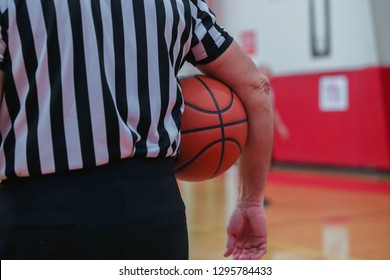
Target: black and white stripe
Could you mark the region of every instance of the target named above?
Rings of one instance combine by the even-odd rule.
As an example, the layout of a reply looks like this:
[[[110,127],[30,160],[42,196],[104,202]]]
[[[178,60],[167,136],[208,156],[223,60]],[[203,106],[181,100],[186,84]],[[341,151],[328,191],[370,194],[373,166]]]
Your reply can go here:
[[[0,179],[18,176],[29,176],[104,164],[117,159],[134,156],[139,157],[167,157],[176,155],[180,137],[180,117],[184,108],[177,76],[179,70],[185,59],[195,65],[211,61],[220,55],[231,44],[232,38],[215,22],[215,18],[203,0],[157,0],[153,1],[133,0],[40,0],[0,0],[0,68],[6,72],[5,89],[0,100]]]

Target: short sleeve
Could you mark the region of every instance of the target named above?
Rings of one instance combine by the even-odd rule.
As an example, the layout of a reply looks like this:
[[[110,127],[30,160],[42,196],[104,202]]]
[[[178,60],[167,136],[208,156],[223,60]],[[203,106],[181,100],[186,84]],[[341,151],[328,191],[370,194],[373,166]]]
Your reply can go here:
[[[229,46],[233,42],[233,38],[216,22],[216,18],[207,5],[203,0],[190,0],[193,27],[193,31],[191,43],[191,48],[186,58],[187,61],[194,65],[209,63],[219,57]]]

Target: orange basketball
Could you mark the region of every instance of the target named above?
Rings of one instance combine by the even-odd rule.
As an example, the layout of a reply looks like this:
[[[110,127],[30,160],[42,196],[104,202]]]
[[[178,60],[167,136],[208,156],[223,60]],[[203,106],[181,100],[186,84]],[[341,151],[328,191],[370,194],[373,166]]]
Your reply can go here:
[[[181,127],[182,133],[178,159],[175,166],[176,176],[179,179],[185,181],[201,181],[213,178],[221,174],[231,167],[237,160],[245,144],[248,128],[246,113],[242,104],[238,97],[231,89],[221,82],[209,77],[200,75],[183,78],[181,80],[181,84],[185,105],[185,109],[181,121]]]

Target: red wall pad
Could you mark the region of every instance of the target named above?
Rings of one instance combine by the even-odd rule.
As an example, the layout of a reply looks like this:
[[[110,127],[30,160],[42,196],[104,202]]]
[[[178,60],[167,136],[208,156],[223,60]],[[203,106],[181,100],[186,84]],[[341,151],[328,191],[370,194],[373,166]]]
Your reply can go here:
[[[381,170],[390,170],[390,67],[374,67],[365,69],[325,73],[321,73],[275,77],[272,82],[276,97],[276,107],[290,131],[289,139],[282,139],[279,135],[275,135],[274,157],[275,161],[296,163],[369,168]]]

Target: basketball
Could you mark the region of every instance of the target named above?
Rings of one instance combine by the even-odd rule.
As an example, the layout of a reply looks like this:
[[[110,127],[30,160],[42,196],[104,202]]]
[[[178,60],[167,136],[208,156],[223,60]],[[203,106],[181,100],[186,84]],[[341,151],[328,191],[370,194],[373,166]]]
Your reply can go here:
[[[181,121],[181,141],[179,149],[179,155],[175,165],[175,170],[176,176],[179,180],[196,182],[213,178],[220,175],[232,166],[237,160],[245,144],[247,133],[248,124],[245,110],[239,98],[229,87],[217,80],[206,76],[196,75],[198,76],[185,77],[180,80],[185,106]]]

